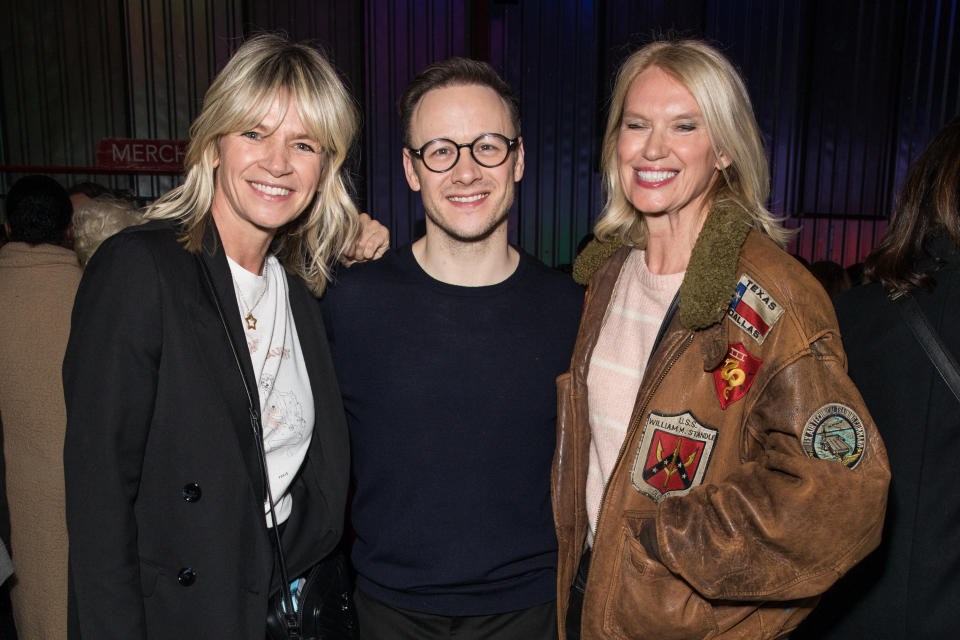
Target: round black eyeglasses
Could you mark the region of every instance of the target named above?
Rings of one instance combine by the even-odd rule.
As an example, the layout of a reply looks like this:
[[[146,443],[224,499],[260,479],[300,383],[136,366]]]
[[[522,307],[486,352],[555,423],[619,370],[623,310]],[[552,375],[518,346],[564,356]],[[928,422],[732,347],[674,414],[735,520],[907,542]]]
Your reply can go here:
[[[440,173],[448,171],[456,165],[460,157],[461,148],[469,148],[473,160],[482,167],[493,168],[502,165],[506,160],[510,151],[516,146],[519,136],[511,139],[496,133],[488,133],[480,136],[470,143],[457,143],[449,139],[441,138],[431,140],[418,149],[407,148],[413,155],[419,157],[427,169],[433,172]]]

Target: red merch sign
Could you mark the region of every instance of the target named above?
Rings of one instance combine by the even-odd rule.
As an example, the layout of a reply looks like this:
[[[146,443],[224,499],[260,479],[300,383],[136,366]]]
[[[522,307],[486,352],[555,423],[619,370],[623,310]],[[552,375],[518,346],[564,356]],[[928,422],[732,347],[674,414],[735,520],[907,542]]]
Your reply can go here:
[[[187,141],[179,140],[158,140],[115,138],[104,138],[97,143],[96,149],[97,167],[113,169],[165,172],[182,172],[187,145]]]

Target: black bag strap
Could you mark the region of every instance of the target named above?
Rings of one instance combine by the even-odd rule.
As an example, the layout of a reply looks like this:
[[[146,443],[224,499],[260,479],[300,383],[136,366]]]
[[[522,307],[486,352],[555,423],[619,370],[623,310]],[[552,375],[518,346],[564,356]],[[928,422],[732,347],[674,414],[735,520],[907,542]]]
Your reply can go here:
[[[909,327],[936,369],[955,397],[960,401],[960,368],[953,356],[946,347],[939,336],[930,325],[928,320],[916,300],[909,292],[900,296],[893,301],[904,321]]]
[[[231,335],[206,262],[198,255],[197,260],[200,265],[223,327],[247,395],[250,419],[254,437],[257,445],[258,459],[265,486],[276,550],[282,579],[281,592],[284,605],[284,622],[290,638],[300,638],[300,619],[296,614],[290,590],[290,582],[284,556],[267,469],[260,416],[254,406],[252,388],[244,374],[240,359],[240,352]]]

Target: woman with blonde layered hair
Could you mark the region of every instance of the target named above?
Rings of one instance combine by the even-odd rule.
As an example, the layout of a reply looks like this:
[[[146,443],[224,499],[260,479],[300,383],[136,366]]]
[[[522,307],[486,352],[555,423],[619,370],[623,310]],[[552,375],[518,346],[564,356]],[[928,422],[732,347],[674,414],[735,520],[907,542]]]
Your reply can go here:
[[[712,47],[700,41],[689,40],[676,42],[656,42],[632,54],[620,68],[612,95],[603,146],[603,181],[607,200],[594,234],[601,240],[616,240],[624,244],[641,247],[646,244],[646,229],[643,218],[637,216],[623,189],[618,172],[617,147],[627,93],[634,79],[650,66],[659,68],[682,83],[699,105],[714,154],[720,159],[721,154],[729,160],[729,165],[720,169],[721,180],[716,181],[707,197],[714,201],[730,200],[750,215],[756,227],[784,247],[792,234],[764,207],[769,194],[769,171],[760,133],[745,85],[729,61]]]
[[[558,606],[562,640],[606,638],[772,639],[785,637],[810,611],[820,593],[878,544],[889,476],[884,449],[873,422],[845,369],[845,359],[830,299],[808,271],[782,250],[788,233],[763,206],[768,194],[767,165],[746,88],[729,61],[707,43],[688,41],[650,43],[627,59],[618,75],[602,152],[607,204],[594,233],[600,241],[582,253],[573,273],[590,284],[569,374],[559,377],[558,439],[552,479],[558,543]]]
[[[330,274],[330,264],[342,256],[358,233],[357,210],[350,196],[349,178],[342,169],[358,129],[358,115],[353,100],[339,79],[335,70],[319,52],[309,46],[289,43],[279,35],[265,34],[249,40],[229,62],[229,72],[220,73],[207,91],[202,112],[190,126],[190,141],[184,162],[186,177],[184,184],[159,198],[145,213],[146,218],[182,220],[182,240],[189,251],[199,251],[213,201],[221,135],[254,127],[262,121],[278,94],[284,94],[290,99],[281,108],[281,117],[290,105],[296,105],[307,133],[321,144],[325,165],[317,196],[310,207],[291,225],[281,230],[274,239],[276,254],[286,268],[303,278],[315,294],[321,295]]]
[[[265,637],[349,638],[351,633],[344,557],[337,550],[342,533],[349,464],[346,424],[316,294],[325,290],[331,263],[349,251],[369,256],[370,243],[358,238],[359,218],[348,192],[344,164],[357,128],[356,109],[332,67],[317,50],[266,34],[242,44],[208,89],[201,113],[191,127],[184,183],[150,206],[148,223],[123,230],[103,243],[88,264],[77,295],[63,372],[67,415],[64,461],[70,561],[69,638],[152,638],[261,640]],[[296,607],[288,585],[299,585],[308,571],[329,599],[302,609],[322,614],[301,620],[282,614]],[[382,227],[365,232],[374,245],[386,243]]]

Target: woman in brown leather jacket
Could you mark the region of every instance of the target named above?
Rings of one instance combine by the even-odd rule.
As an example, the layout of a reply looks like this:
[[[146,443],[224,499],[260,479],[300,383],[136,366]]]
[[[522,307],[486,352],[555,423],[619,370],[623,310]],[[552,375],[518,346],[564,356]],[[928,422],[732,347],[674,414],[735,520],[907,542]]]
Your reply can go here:
[[[850,380],[830,300],[812,276],[782,250],[789,234],[764,207],[769,188],[768,170],[758,129],[743,82],[723,55],[702,42],[651,43],[627,59],[619,72],[604,141],[603,161],[607,203],[594,232],[602,244],[574,272],[591,283],[570,372],[559,379],[560,420],[553,483],[559,554],[558,610],[566,638],[783,638],[813,607],[819,594],[879,543],[889,474],[884,448],[861,398]]]

